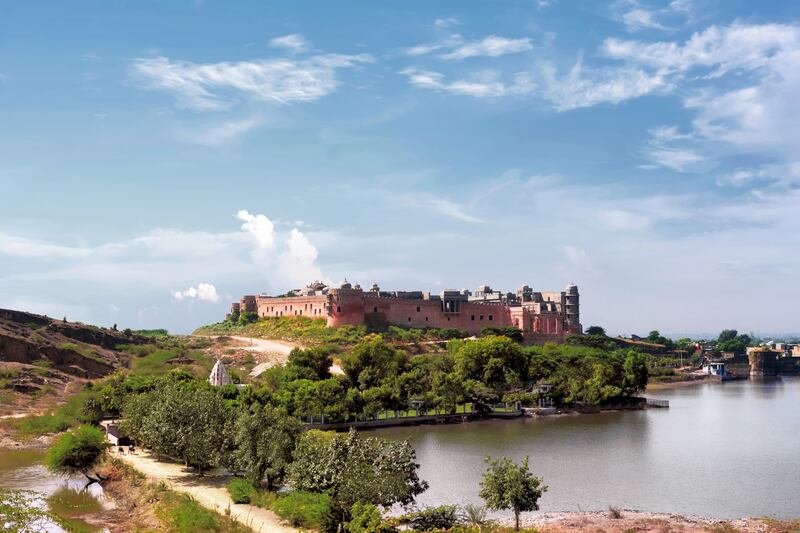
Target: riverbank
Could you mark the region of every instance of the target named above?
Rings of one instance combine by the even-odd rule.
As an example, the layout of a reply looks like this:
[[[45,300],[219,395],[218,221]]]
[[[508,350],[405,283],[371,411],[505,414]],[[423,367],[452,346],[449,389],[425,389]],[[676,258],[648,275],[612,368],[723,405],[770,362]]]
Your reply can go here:
[[[578,531],[589,531],[604,533],[632,531],[651,533],[675,532],[692,533],[704,533],[708,532],[721,533],[786,533],[800,530],[800,520],[788,521],[776,520],[768,518],[750,518],[730,520],[724,520],[705,517],[680,515],[668,513],[655,513],[631,510],[617,510],[619,514],[613,514],[609,511],[603,512],[551,512],[521,517],[521,527],[537,529],[540,533],[564,533]],[[513,525],[513,520],[502,520],[502,525]]]

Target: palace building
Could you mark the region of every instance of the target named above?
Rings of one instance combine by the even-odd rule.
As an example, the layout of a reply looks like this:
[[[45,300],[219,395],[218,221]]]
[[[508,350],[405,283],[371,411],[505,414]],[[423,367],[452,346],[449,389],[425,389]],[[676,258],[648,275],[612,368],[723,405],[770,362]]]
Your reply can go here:
[[[231,313],[255,313],[260,317],[283,317],[300,316],[325,319],[328,326],[371,324],[376,325],[392,325],[415,328],[456,328],[475,334],[488,327],[515,327],[520,329],[524,338],[530,342],[562,341],[565,335],[583,332],[580,322],[578,286],[570,284],[561,292],[538,292],[526,285],[518,289],[516,293],[496,291],[487,285],[482,285],[473,293],[467,290],[444,290],[438,294],[422,291],[383,291],[375,284],[367,291],[357,284],[353,285],[345,280],[338,288],[329,287],[318,281],[292,292],[290,296],[246,295],[237,303],[232,304]]]

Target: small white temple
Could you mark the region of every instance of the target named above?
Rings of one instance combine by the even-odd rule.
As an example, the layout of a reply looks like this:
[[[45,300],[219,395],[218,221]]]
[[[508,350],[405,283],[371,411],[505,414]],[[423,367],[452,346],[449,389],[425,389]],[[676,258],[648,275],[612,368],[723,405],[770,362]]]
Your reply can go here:
[[[213,367],[209,377],[209,381],[211,385],[218,386],[223,386],[228,385],[233,383],[222,361],[218,359]]]

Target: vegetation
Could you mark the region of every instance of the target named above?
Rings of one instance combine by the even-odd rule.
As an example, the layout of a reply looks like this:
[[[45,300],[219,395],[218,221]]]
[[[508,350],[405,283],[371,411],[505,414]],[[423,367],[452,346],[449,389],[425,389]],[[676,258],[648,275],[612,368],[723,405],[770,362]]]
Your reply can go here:
[[[40,496],[32,492],[0,488],[0,524],[7,533],[35,533],[48,531],[53,518],[51,514],[40,506],[32,504],[33,500]]]
[[[495,510],[511,509],[514,513],[515,519],[515,529],[519,531],[519,516],[521,512],[539,510],[538,500],[548,489],[541,479],[532,475],[528,466],[528,457],[519,465],[514,464],[508,457],[494,459],[487,457],[486,460],[488,467],[481,482],[480,496],[485,500],[489,508]]]
[[[418,477],[415,452],[408,442],[389,442],[379,438],[363,438],[352,429],[347,435],[335,435],[313,430],[305,433],[300,437],[293,453],[293,461],[288,470],[290,486],[296,490],[328,494],[331,500],[332,510],[337,520],[342,523],[348,521],[353,505],[360,502],[388,507],[396,503],[405,505],[411,503],[417,495],[426,490],[428,485]]]
[[[93,426],[83,425],[73,430],[60,436],[48,450],[45,460],[45,464],[48,469],[56,473],[66,474],[81,473],[92,482],[99,482],[99,475],[91,476],[89,472],[100,460],[105,452],[107,446],[104,433],[99,429]]]
[[[248,480],[241,478],[234,478],[227,484],[226,488],[233,502],[237,504],[249,504],[251,501],[251,494],[253,493],[254,489],[253,485]]]
[[[288,521],[292,526],[325,530],[335,529],[336,524],[331,514],[331,498],[326,494],[301,491],[296,491],[278,497],[272,505],[272,510],[282,518]]]
[[[409,514],[404,516],[404,518],[412,529],[416,531],[449,530],[458,523],[458,507],[455,505],[441,505],[443,506],[426,508]]]

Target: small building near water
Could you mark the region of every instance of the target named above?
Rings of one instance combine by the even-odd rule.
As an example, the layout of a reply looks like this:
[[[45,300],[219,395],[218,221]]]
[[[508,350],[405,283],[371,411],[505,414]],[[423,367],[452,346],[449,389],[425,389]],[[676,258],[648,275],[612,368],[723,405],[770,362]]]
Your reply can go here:
[[[120,428],[120,420],[112,419],[110,420],[101,420],[100,425],[104,431],[106,436],[106,440],[111,444],[115,446],[128,446],[132,444],[132,442],[130,438],[123,434]]]
[[[727,372],[725,363],[719,362],[708,362],[703,365],[703,373],[707,375],[723,377],[727,376]]]

